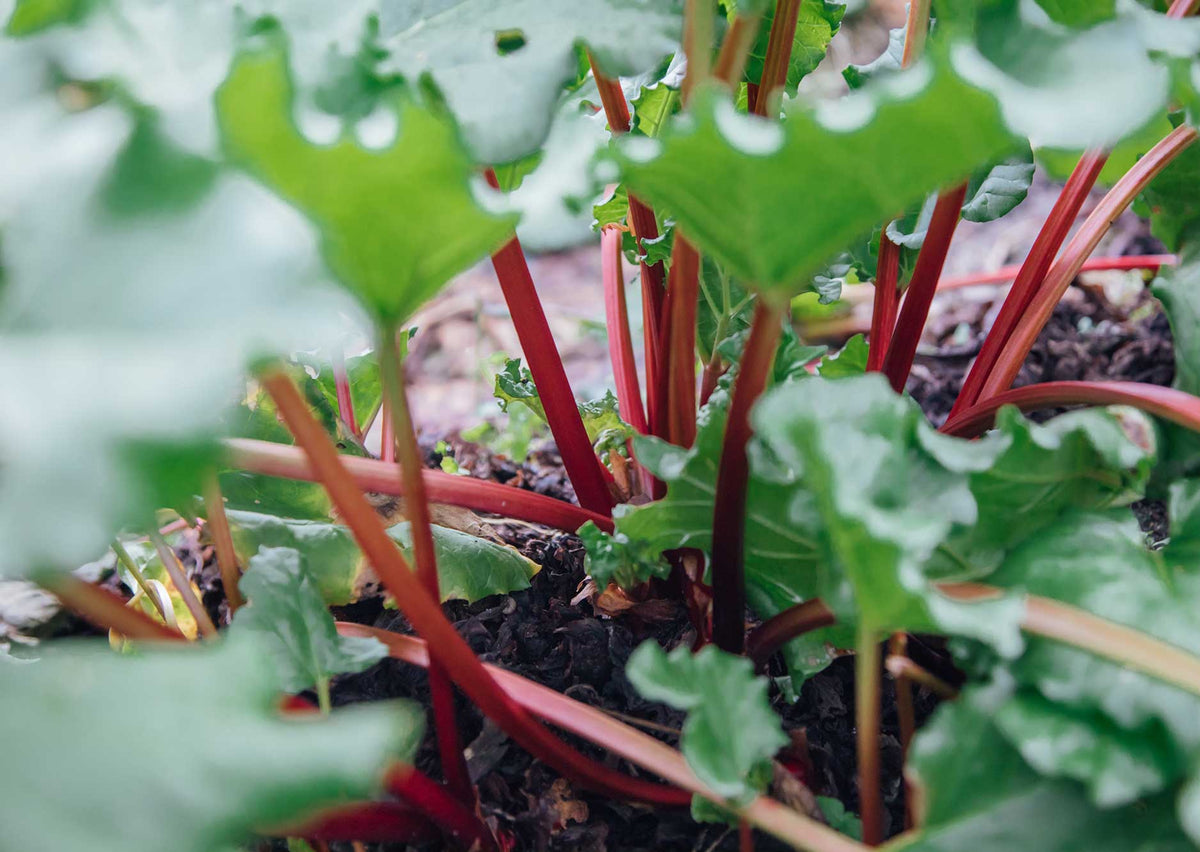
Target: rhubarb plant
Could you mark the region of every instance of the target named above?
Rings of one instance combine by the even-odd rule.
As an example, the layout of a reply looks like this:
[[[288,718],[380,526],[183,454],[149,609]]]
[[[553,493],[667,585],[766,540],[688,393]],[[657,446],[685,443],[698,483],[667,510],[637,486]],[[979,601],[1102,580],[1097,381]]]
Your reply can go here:
[[[818,99],[804,83],[854,16],[826,0],[553,3],[367,0],[324,6],[281,0],[55,2],[7,0],[0,18],[0,319],[0,580],[36,582],[108,635],[0,657],[0,746],[12,762],[0,848],[160,849],[165,835],[184,849],[227,851],[260,835],[357,844],[432,839],[467,849],[509,848],[492,793],[468,772],[459,714],[466,698],[515,743],[579,790],[729,820],[748,849],[756,827],[799,849],[846,852],[892,840],[894,849],[1188,848],[1200,842],[1200,641],[1196,629],[1198,367],[1196,86],[1200,28],[1189,0],[1162,9],[1128,0],[913,1],[880,58],[845,70],[846,94]],[[646,698],[686,711],[677,749],[575,699],[483,662],[448,619],[443,602],[516,594],[539,582],[538,565],[504,542],[520,524],[579,534],[591,579],[574,602],[644,632],[649,613],[686,612],[688,644],[642,644],[622,672]],[[546,423],[577,501],[437,469],[418,441],[408,376],[425,368],[407,346],[417,314],[453,277],[489,257],[523,351],[496,378],[496,397]],[[1056,305],[1117,217],[1134,205],[1171,253],[1154,288],[1174,330],[1175,384],[1053,382],[1012,389],[1017,373]],[[1004,298],[946,422],[935,425],[904,391],[959,221],[997,223],[1023,201],[1038,166],[1067,178]],[[588,403],[573,393],[516,229],[551,222],[567,240],[591,211],[595,217],[614,391]],[[840,656],[854,653],[859,836],[842,803],[802,794],[779,751],[804,748],[774,710]],[[415,769],[420,711],[407,703],[335,710],[339,676],[363,671],[385,655],[428,669],[432,776]],[[796,334],[793,300],[833,302],[857,283],[874,285],[871,331],[829,351]],[[879,740],[884,669],[894,678],[911,824],[886,822]],[[1169,499],[1170,541],[1154,551],[1133,526],[1128,506],[1144,498]],[[413,637],[332,620],[379,597],[399,609]],[[951,684],[906,655],[909,634],[946,636]],[[942,700],[919,731],[910,701],[917,682]],[[547,729],[545,720],[640,767],[636,773]],[[1084,405],[1042,423],[1022,411]],[[1110,186],[1078,224],[1086,198]]]

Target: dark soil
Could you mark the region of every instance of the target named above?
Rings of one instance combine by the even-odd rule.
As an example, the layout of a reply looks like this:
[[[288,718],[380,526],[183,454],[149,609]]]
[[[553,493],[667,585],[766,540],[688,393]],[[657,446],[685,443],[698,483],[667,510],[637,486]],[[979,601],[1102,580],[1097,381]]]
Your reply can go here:
[[[641,698],[624,677],[624,664],[637,644],[650,638],[669,648],[695,639],[682,605],[667,603],[650,617],[599,617],[587,600],[573,605],[584,579],[582,546],[577,537],[500,523],[497,532],[542,567],[528,590],[477,602],[448,604],[445,611],[480,657],[592,705],[652,723],[655,735],[674,744],[683,715]],[[604,851],[737,849],[737,837],[723,826],[695,823],[686,810],[656,810],[598,797],[574,788],[519,748],[463,699],[459,709],[469,768],[479,787],[484,815],[515,850],[575,850]],[[1174,369],[1170,329],[1149,296],[1118,312],[1095,292],[1073,288],[1036,344],[1018,384],[1061,379],[1124,379],[1170,384]],[[806,744],[811,768],[804,779],[816,794],[834,797],[857,813],[853,663],[847,656],[805,683],[796,703],[788,703],[777,689],[772,702],[795,741]],[[936,424],[944,421],[970,361],[977,353],[986,317],[983,306],[972,314],[950,318],[934,336],[936,345],[920,352],[908,388]],[[574,498],[555,451],[543,448],[520,465],[451,436],[442,446],[463,469],[473,474],[570,501]],[[390,659],[362,674],[337,678],[332,694],[337,705],[405,696],[429,705],[424,671]],[[885,675],[882,748],[889,835],[902,829],[904,801],[897,720],[891,679]],[[179,553],[200,584],[208,607],[222,624],[226,614],[210,551],[189,539]],[[374,598],[337,611],[338,618],[409,633],[404,617]],[[1166,537],[1166,511],[1161,503],[1142,502],[1133,508],[1152,542]],[[911,649],[926,664],[945,673],[953,669],[935,639]],[[645,774],[589,744],[567,737],[587,753],[634,775]],[[438,777],[437,756],[429,736],[418,757],[418,767]],[[937,704],[929,693],[915,693],[919,723]],[[770,837],[755,835],[759,851],[784,848]],[[438,467],[442,456],[430,441],[425,448],[430,467]],[[92,632],[77,622],[66,632]],[[784,674],[775,660],[771,675]]]

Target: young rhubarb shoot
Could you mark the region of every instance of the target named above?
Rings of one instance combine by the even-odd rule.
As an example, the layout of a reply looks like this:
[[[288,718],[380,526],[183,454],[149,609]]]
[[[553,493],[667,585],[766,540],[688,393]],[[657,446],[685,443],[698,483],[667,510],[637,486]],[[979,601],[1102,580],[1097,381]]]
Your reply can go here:
[[[642,401],[630,330],[624,283],[621,267],[621,232],[615,228],[606,228],[601,235],[602,273],[604,287],[610,361],[613,369],[621,415],[640,434],[647,434],[648,428]]]

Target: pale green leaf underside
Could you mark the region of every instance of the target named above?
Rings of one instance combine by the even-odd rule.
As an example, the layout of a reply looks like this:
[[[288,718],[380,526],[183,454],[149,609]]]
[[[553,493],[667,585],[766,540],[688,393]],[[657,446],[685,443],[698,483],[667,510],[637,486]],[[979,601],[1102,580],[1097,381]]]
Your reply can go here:
[[[0,666],[0,745],[10,783],[5,784],[3,849],[86,849],[101,852],[161,852],[165,844],[178,852],[206,852],[245,840],[254,828],[301,820],[318,808],[372,795],[389,760],[411,760],[422,731],[421,715],[398,702],[338,713],[328,720],[285,721],[278,714],[279,687],[262,646],[246,637],[211,647],[164,650],[144,649],[134,656],[115,656],[104,642],[79,642],[48,649],[36,664]],[[114,794],[130,807],[114,807]]]

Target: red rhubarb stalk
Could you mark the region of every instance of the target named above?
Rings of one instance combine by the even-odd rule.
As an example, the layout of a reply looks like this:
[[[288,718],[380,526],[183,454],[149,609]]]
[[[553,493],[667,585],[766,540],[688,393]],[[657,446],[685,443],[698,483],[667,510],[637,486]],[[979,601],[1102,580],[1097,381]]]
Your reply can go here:
[[[542,403],[550,429],[563,460],[563,464],[581,505],[597,513],[611,514],[614,501],[609,485],[611,476],[595,454],[582,421],[556,345],[535,287],[519,240],[515,236],[492,256],[492,262]],[[485,176],[494,189],[499,187],[494,171],[488,168]]]
[[[274,836],[301,837],[322,842],[353,841],[373,843],[413,843],[438,837],[436,829],[425,817],[411,808],[396,802],[364,802],[323,812],[299,825],[264,828],[262,833]]]
[[[405,493],[404,513],[410,522],[418,578],[428,595],[437,602],[441,599],[429,504],[421,472],[424,468],[408,401],[404,366],[399,349],[397,328],[387,328],[381,334],[378,348],[384,392],[388,400],[399,456],[402,487]],[[429,669],[429,684],[435,731],[444,778],[459,802],[473,811],[476,805],[475,792],[469,776],[459,736],[454,692],[450,678],[440,664],[434,662]]]
[[[1107,153],[1091,152],[1083,155],[1064,186],[1050,214],[1042,226],[1028,255],[1018,271],[1016,278],[967,376],[952,411],[952,416],[977,401],[987,378],[1017,325],[1025,313],[1106,161]]]
[[[1051,315],[1054,308],[1089,256],[1115,220],[1156,175],[1197,139],[1197,130],[1184,124],[1161,140],[1120,179],[1085,220],[1041,283],[991,371],[985,377],[979,399],[985,399],[1010,387],[1034,342]]]
[[[654,412],[661,402],[655,397],[663,356],[663,342],[660,335],[665,302],[665,272],[662,262],[648,265],[642,261],[640,279],[642,295],[644,347],[648,408]],[[619,82],[602,74],[589,53],[589,60],[610,129],[615,136],[630,132],[630,117],[624,93]],[[628,220],[640,253],[644,253],[643,241],[658,239],[657,221],[652,208],[630,192]]]
[[[647,434],[648,429],[642,401],[630,330],[624,282],[621,267],[621,230],[615,227],[603,229],[601,237],[602,275],[605,294],[606,320],[610,359],[614,375],[620,412],[623,418],[640,434]]]
[[[896,393],[902,392],[908,377],[918,345],[953,235],[958,223],[967,187],[965,183],[939,194],[929,225],[884,361],[883,369]]]
[[[456,684],[513,739],[534,755],[580,785],[617,798],[661,804],[681,804],[681,795],[674,789],[622,775],[599,764],[565,744],[529,716],[527,712],[503,692],[414,573],[348,471],[342,465],[336,448],[309,410],[292,380],[282,372],[271,372],[262,379],[299,446],[303,447],[343,522],[348,527],[365,556],[414,629],[428,641],[434,659],[444,667]]]
[[[878,372],[882,369],[895,327],[900,296],[899,289],[899,270],[900,248],[888,238],[886,224],[880,236],[869,344],[867,372]],[[912,0],[908,6],[901,63],[901,68],[909,68],[922,52],[929,28],[930,0]]]
[[[1172,254],[1160,254],[1158,255],[1139,255],[1091,258],[1082,265],[1080,272],[1118,270],[1145,270],[1153,274],[1163,267],[1175,266],[1178,262],[1177,256]],[[985,272],[974,273],[948,278],[943,278],[938,285],[939,292],[976,286],[996,284],[1014,280],[1023,266],[1012,265]]]
[[[590,520],[608,533],[614,528],[611,517],[591,512],[566,502],[500,483],[424,469],[422,474],[429,499],[434,502],[492,513],[571,532]],[[229,439],[225,443],[233,467],[260,474],[315,482],[320,480],[303,450],[297,447],[253,439]],[[397,465],[373,459],[343,455],[339,459],[362,491],[399,496],[405,495]]]
[[[356,420],[350,385],[343,352],[339,349],[334,352],[333,370],[335,382],[336,396],[339,418],[356,438],[361,441],[363,437]]]
[[[888,238],[885,232],[880,235],[880,245],[877,266],[871,323],[867,368],[868,373],[881,371],[895,325],[899,302],[898,275],[899,267],[899,247]]]
[[[496,846],[491,833],[478,817],[473,809],[467,807],[459,800],[448,794],[445,788],[411,766],[400,764],[389,770],[385,779],[385,787],[393,795],[412,806],[435,824],[449,832],[464,849],[479,850],[483,852],[494,852]]]
[[[740,655],[744,649],[745,627],[744,541],[748,468],[747,443],[751,436],[750,411],[767,384],[781,332],[787,301],[777,303],[766,294],[761,294],[757,302],[751,328],[734,385],[724,437],[716,487],[713,524],[712,563],[713,613],[713,639],[720,649]]]
[[[667,334],[667,357],[661,383],[665,381],[666,408],[659,412],[660,422],[654,433],[682,447],[690,447],[696,436],[696,339],[700,257],[696,249],[677,231],[673,246],[666,307]]]
[[[771,26],[761,79],[750,106],[751,113],[765,117],[768,105],[777,89],[785,85],[788,65],[793,47],[801,0],[777,0],[774,17]]]
[[[952,417],[940,428],[943,433],[963,437],[975,437],[990,428],[999,409],[1006,405],[1013,405],[1024,411],[1068,405],[1124,405],[1134,407],[1194,431],[1200,431],[1200,398],[1176,389],[1135,382],[1104,382],[1060,381],[1032,385],[996,394]]]

